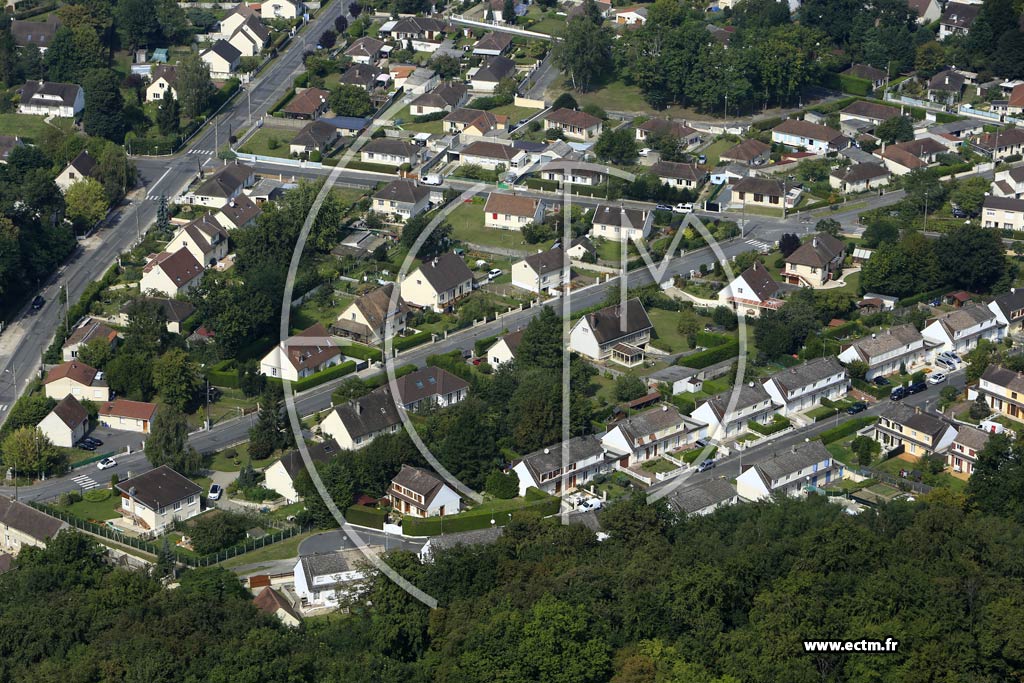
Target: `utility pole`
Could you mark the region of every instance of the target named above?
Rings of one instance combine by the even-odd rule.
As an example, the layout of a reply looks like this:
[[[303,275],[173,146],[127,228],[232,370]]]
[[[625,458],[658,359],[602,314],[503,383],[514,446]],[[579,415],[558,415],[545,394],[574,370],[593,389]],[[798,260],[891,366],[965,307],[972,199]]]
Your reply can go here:
[[[924,193],[924,231],[927,232],[928,210],[928,193],[926,190]]]

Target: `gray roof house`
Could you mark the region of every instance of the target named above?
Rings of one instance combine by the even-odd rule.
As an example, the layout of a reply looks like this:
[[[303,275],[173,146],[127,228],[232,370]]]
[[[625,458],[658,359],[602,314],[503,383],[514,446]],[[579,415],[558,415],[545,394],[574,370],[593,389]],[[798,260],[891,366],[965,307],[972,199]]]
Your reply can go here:
[[[720,507],[738,502],[739,496],[735,487],[725,478],[712,478],[692,485],[681,487],[667,496],[668,504],[678,512],[687,515],[707,515]]]

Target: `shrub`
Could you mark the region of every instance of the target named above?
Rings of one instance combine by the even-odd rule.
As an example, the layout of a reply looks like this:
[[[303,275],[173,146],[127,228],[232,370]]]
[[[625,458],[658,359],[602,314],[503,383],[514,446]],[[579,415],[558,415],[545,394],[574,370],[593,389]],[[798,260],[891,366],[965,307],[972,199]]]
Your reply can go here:
[[[704,351],[680,358],[677,362],[678,365],[697,369],[701,369],[732,358],[738,355],[739,351],[739,344],[738,340],[730,340],[730,342],[714,348],[710,348]]]
[[[218,511],[197,517],[189,523],[185,533],[191,538],[194,551],[201,555],[214,553],[236,544],[243,540],[248,529],[257,524],[247,515],[225,511]]]
[[[395,339],[393,345],[394,349],[401,351],[429,341],[432,333],[423,331],[424,332],[418,332],[408,336]]]
[[[821,433],[818,438],[823,444],[827,445],[846,437],[854,433],[860,429],[873,423],[876,419],[874,416],[863,416],[858,418],[854,418],[838,426]]]
[[[382,529],[386,516],[386,512],[381,509],[357,505],[353,505],[345,511],[345,520],[352,524],[378,529]]]
[[[112,493],[111,489],[101,488],[96,488],[85,491],[82,496],[86,501],[96,503],[102,502],[107,500],[111,497]]]
[[[513,469],[506,472],[496,470],[487,476],[485,483],[485,490],[500,499],[510,499],[514,498],[518,495],[519,485],[519,479],[517,474]]]

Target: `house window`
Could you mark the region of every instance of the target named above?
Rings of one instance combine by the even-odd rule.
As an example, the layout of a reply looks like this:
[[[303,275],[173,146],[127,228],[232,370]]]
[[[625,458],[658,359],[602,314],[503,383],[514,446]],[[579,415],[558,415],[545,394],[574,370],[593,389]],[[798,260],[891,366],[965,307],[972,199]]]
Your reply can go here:
[[[187,500],[187,504],[190,505],[194,504],[195,500],[195,495],[190,495]]]
[[[179,511],[181,508],[181,501],[176,501],[173,505],[174,512],[175,511]]]

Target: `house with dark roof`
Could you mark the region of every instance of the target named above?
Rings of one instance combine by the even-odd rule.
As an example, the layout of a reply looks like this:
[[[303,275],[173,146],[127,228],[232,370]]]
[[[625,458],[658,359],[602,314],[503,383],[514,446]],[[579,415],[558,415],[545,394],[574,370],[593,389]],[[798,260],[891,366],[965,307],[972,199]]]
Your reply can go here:
[[[485,355],[486,361],[493,367],[497,367],[502,364],[514,360],[516,351],[521,341],[524,330],[520,329],[503,335],[486,350]]]
[[[289,151],[296,155],[309,154],[315,151],[324,154],[330,150],[340,135],[339,129],[335,126],[320,120],[313,120],[306,124],[292,139],[289,144]]]
[[[731,162],[751,166],[760,166],[769,160],[770,156],[771,146],[754,138],[748,138],[727,150],[720,155],[720,161],[725,162]]]
[[[103,373],[82,362],[76,361],[62,363],[53,367],[48,371],[44,380],[44,390],[47,397],[61,400],[66,396],[71,395],[83,400],[104,401],[109,400],[109,387]]]
[[[845,243],[837,238],[827,234],[816,234],[785,258],[785,266],[781,276],[790,284],[814,288],[820,288],[841,272],[845,253]]]
[[[466,265],[462,258],[448,251],[435,258],[425,261],[401,282],[401,297],[410,304],[422,308],[428,308],[440,313],[452,310],[457,302],[473,292],[473,273]]]
[[[771,422],[776,411],[776,407],[772,398],[762,384],[752,381],[741,385],[732,390],[711,397],[700,404],[691,414],[691,418],[707,425],[707,436],[720,442],[739,436],[746,430],[749,422],[754,421],[765,425]]]
[[[680,487],[667,496],[667,500],[670,506],[680,514],[691,515],[707,515],[724,506],[738,503],[739,497],[736,489],[726,478],[712,478],[690,485]]]
[[[118,342],[118,333],[106,325],[90,317],[78,324],[70,335],[64,342],[62,346],[62,355],[65,362],[75,360],[81,347],[95,340],[101,340],[112,349]]]
[[[638,143],[646,142],[650,138],[659,136],[676,138],[679,142],[680,148],[685,148],[697,144],[702,140],[699,132],[683,123],[663,118],[651,118],[637,126],[635,130],[635,138]]]
[[[461,508],[461,501],[458,493],[433,473],[425,469],[402,464],[400,472],[393,478],[387,492],[387,496],[395,510],[406,516],[423,517],[443,516],[458,513]]]
[[[251,199],[246,194],[241,194],[228,201],[215,215],[215,219],[225,228],[229,230],[245,227],[250,224],[262,213],[262,209]]]
[[[875,155],[880,157],[890,171],[897,175],[903,175],[912,171],[930,166],[938,162],[938,156],[949,152],[949,148],[932,137],[924,137],[919,139],[887,145],[875,151]]]
[[[389,386],[385,385],[365,395],[335,406],[322,422],[320,427],[322,432],[336,441],[340,448],[347,450],[354,450],[365,447],[378,436],[397,432],[401,429],[402,421]]]
[[[442,120],[445,132],[450,133],[462,133],[469,136],[481,137],[507,128],[507,116],[493,114],[493,112],[462,107],[458,106],[453,108]]]
[[[779,371],[764,381],[763,385],[775,404],[781,407],[779,412],[785,416],[810,410],[820,405],[824,399],[837,400],[846,395],[850,387],[850,379],[846,370],[835,357],[829,356],[809,360],[795,366]]]
[[[403,41],[413,41],[415,49],[420,50],[421,48],[415,47],[415,43],[419,42],[438,43],[443,41],[445,33],[451,30],[450,24],[438,18],[414,16],[400,18],[386,29],[382,27],[381,32],[390,34],[394,40]]]
[[[706,168],[695,164],[664,161],[658,161],[650,167],[650,172],[659,177],[662,183],[677,189],[686,189],[697,190],[708,180],[708,172]]]
[[[1024,154],[1024,128],[1013,127],[1006,128],[979,136],[975,143],[975,147],[997,160],[1004,160],[1010,156]]]
[[[361,162],[397,166],[408,164],[414,167],[419,161],[419,156],[421,148],[405,140],[382,137],[370,141],[360,148]]]
[[[945,452],[957,435],[957,429],[942,417],[899,402],[890,402],[885,406],[871,433],[872,438],[879,442],[885,452],[899,449],[904,454],[914,459]]]
[[[296,563],[293,572],[294,589],[303,610],[311,610],[340,607],[341,603],[358,595],[362,590],[366,577],[342,552],[302,555]]]
[[[982,218],[984,226],[988,228],[1011,230],[1024,230],[1024,199],[1019,199],[1008,197],[1000,197],[988,195],[984,199],[982,206]]]
[[[496,56],[505,54],[512,47],[512,36],[507,33],[491,31],[487,33],[473,45],[472,53],[475,55]]]
[[[469,392],[469,383],[457,376],[441,368],[429,366],[397,378],[396,384],[401,404],[408,411],[414,411],[431,406],[446,407],[459,403],[467,397]]]
[[[1024,288],[1012,288],[1008,293],[998,296],[992,301],[988,303],[988,308],[995,316],[1000,325],[1004,327],[1006,335],[1024,333]]]
[[[898,108],[864,100],[858,100],[839,111],[841,123],[855,122],[866,123],[873,127],[890,119],[898,117],[902,114]]]
[[[539,223],[543,220],[544,212],[544,202],[536,198],[499,192],[490,192],[484,207],[484,227],[507,230],[521,230],[526,225]]]
[[[719,303],[736,311],[737,315],[755,318],[759,317],[765,310],[777,310],[783,305],[781,284],[773,279],[770,273],[760,262],[755,261],[753,265],[720,290],[717,296]]]
[[[235,162],[223,166],[180,198],[180,203],[189,204],[198,204],[216,209],[220,208],[239,195],[247,188],[253,185],[255,181],[255,172],[253,168],[241,163]]]
[[[999,342],[1005,335],[1005,328],[991,309],[980,303],[970,303],[943,314],[927,323],[921,333],[932,353],[951,352],[961,356],[976,347],[981,340],[987,340],[991,342]]]
[[[877,163],[857,163],[850,166],[836,169],[830,173],[829,182],[831,187],[845,194],[853,194],[881,188],[889,184],[892,174],[885,165]]]
[[[166,465],[162,465],[137,476],[122,481],[115,487],[120,495],[121,504],[118,509],[122,517],[113,523],[136,533],[141,532],[159,534],[167,530],[177,521],[184,521],[199,514],[202,510],[201,498],[202,490],[198,485]]]
[[[572,274],[568,259],[561,247],[556,246],[547,250],[538,251],[513,264],[512,269],[512,284],[528,291],[536,293],[548,293],[553,290],[559,291],[570,282]]]
[[[843,478],[845,469],[842,463],[834,460],[820,440],[801,442],[773,453],[771,457],[752,465],[744,463],[741,474],[736,479],[737,494],[743,499],[753,501],[763,500],[777,494],[799,497]]]
[[[601,119],[586,112],[565,108],[561,108],[550,112],[543,117],[544,125],[544,130],[559,130],[565,138],[581,141],[588,141],[594,139],[600,135],[603,123]]]
[[[339,78],[339,84],[354,85],[368,91],[372,91],[375,87],[385,85],[390,77],[374,65],[357,63],[350,66]]]
[[[493,93],[501,81],[508,78],[514,78],[516,74],[516,67],[515,62],[502,55],[487,57],[481,66],[470,69],[467,75],[471,85],[471,89],[477,92],[488,93]]]
[[[870,65],[857,63],[852,65],[841,73],[844,75],[868,81],[871,83],[873,89],[877,89],[883,87],[888,76],[887,72]]]
[[[951,1],[946,4],[939,21],[938,39],[942,40],[955,35],[967,35],[981,8],[981,3],[972,3]]]
[[[149,433],[156,416],[158,408],[157,404],[148,402],[136,401],[118,398],[101,404],[98,409],[98,420],[103,426],[113,429],[145,434]]]
[[[429,92],[420,95],[410,103],[410,113],[415,116],[433,114],[443,112],[451,112],[466,103],[469,99],[469,92],[465,85],[458,83],[449,84],[445,83],[438,86]]]
[[[61,23],[55,12],[46,15],[44,21],[12,19],[9,26],[9,30],[16,46],[20,48],[34,47],[39,49],[40,54],[44,54],[52,43]]]
[[[212,212],[207,213],[179,227],[165,249],[172,248],[186,248],[198,262],[204,265],[213,265],[227,257],[229,244],[227,231],[215,217]]]
[[[614,304],[585,315],[576,322],[570,333],[569,349],[595,361],[606,361],[611,360],[620,364],[635,365],[642,361],[642,349],[650,342],[653,326],[643,305],[638,298],[632,298],[621,304]],[[639,361],[634,362],[638,351],[640,356]]]
[[[947,106],[952,106],[960,97],[967,82],[967,77],[955,69],[946,69],[937,73],[928,80],[926,86],[928,99]]]
[[[672,404],[660,403],[615,422],[601,438],[601,444],[620,468],[642,463],[665,454],[688,449],[696,441],[708,436],[707,426],[696,419],[685,416]]]
[[[294,483],[299,474],[307,468],[299,450],[295,449],[284,454],[281,458],[265,469],[264,474],[266,487],[276,492],[290,504],[301,500],[301,496],[295,490]],[[322,442],[308,445],[308,451],[310,458],[314,464],[327,462],[336,457],[341,449],[333,439],[328,439]]]
[[[216,80],[225,80],[231,77],[237,69],[242,55],[241,51],[227,40],[219,39],[200,54],[200,59],[209,66],[210,78]]]
[[[794,148],[807,150],[816,154],[824,154],[831,151],[839,151],[850,146],[850,140],[840,132],[828,127],[805,120],[793,119],[787,119],[772,129],[772,142]]]
[[[571,259],[582,261],[590,257],[596,256],[596,248],[592,241],[585,235],[573,238],[567,251]]]
[[[979,453],[987,444],[990,437],[990,433],[969,425],[962,424],[957,426],[957,434],[950,445],[946,457],[946,463],[954,476],[961,475],[965,477],[970,477],[977,463]]]
[[[330,92],[321,88],[309,87],[299,92],[281,109],[285,118],[305,120],[313,120],[318,118],[328,110],[329,106],[328,101],[330,97]]]
[[[0,496],[0,547],[4,552],[16,557],[22,548],[26,546],[45,548],[47,541],[70,527],[66,523],[30,506],[5,496]]]
[[[19,90],[20,99],[18,105],[18,113],[27,114],[68,118],[75,118],[84,108],[84,92],[81,86],[75,84],[40,81],[31,81],[24,84]]]
[[[430,189],[417,183],[413,180],[402,178],[392,181],[372,196],[371,210],[398,222],[402,223],[427,209],[430,203]]]
[[[442,535],[428,537],[427,541],[418,553],[421,562],[426,563],[431,562],[436,559],[437,553],[461,546],[476,546],[494,543],[504,534],[504,527],[496,525],[488,528],[452,533],[446,533]]]
[[[182,330],[181,324],[194,313],[195,307],[191,303],[168,298],[152,297],[142,297],[142,300],[152,302],[159,306],[166,321],[166,329],[172,334],[180,334]],[[117,321],[122,325],[128,325],[128,315],[135,300],[126,303],[118,313]]]
[[[411,308],[399,295],[394,309],[391,304],[395,284],[388,283],[356,298],[338,317],[331,329],[332,333],[361,342],[377,345],[382,343],[387,336],[393,336],[404,332],[412,312]]]
[[[139,285],[141,293],[155,292],[173,298],[189,291],[198,285],[204,273],[204,268],[186,247],[181,247],[173,252],[164,251],[153,256],[143,268],[142,275]]]
[[[942,10],[939,0],[909,0],[908,4],[910,8],[917,16],[917,22],[920,24],[929,24],[940,18]]]
[[[730,208],[739,209],[748,206],[782,209],[786,190],[784,183],[776,179],[748,176],[737,179],[730,187]]]
[[[270,40],[270,31],[256,15],[249,15],[236,27],[226,39],[228,43],[239,51],[242,57],[254,57],[259,55],[268,44]]]
[[[268,377],[281,378],[294,382],[342,362],[343,358],[342,350],[330,335],[324,325],[319,322],[278,344],[260,360],[260,372]]]
[[[1007,198],[1020,199],[1024,198],[1024,166],[1016,166],[1012,168],[996,172],[991,187],[991,195],[996,197]]]
[[[265,614],[275,617],[285,625],[294,628],[301,624],[301,617],[298,612],[279,591],[268,585],[260,590],[253,600],[253,604],[257,609]]]
[[[519,482],[519,496],[525,496],[528,488],[536,488],[550,495],[560,495],[587,484],[596,476],[611,469],[606,457],[606,450],[601,441],[593,435],[572,438],[566,442],[543,448],[528,454],[513,463],[512,470],[517,474]]]
[[[881,332],[872,334],[846,345],[838,356],[839,360],[845,364],[857,361],[867,364],[869,369],[865,377],[869,381],[879,376],[886,376],[899,372],[901,367],[912,371],[925,363],[927,354],[924,339],[919,331],[911,323],[891,327]]]
[[[595,239],[601,237],[618,242],[627,241],[637,241],[647,238],[650,234],[653,223],[654,212],[606,204],[600,204],[595,208],[590,232],[590,236]]]
[[[985,370],[980,378],[976,391],[978,396],[983,399],[990,408],[997,413],[1015,420],[1024,422],[1024,373],[1014,371],[999,365],[991,364]]]
[[[38,428],[54,445],[69,448],[73,447],[89,430],[89,420],[88,413],[75,396],[68,394],[37,424]]]
[[[150,81],[146,88],[146,100],[152,102],[158,102],[164,99],[167,93],[171,93],[177,100],[178,94],[175,88],[177,81],[177,67],[172,65],[158,64],[152,68],[150,75]]]
[[[368,36],[364,36],[356,40],[345,50],[344,54],[352,59],[353,63],[368,65],[375,65],[380,58],[385,44],[382,40]]]
[[[98,166],[93,157],[89,154],[88,150],[83,150],[56,177],[54,181],[57,186],[65,193],[72,184],[88,178],[95,178],[98,171]]]

